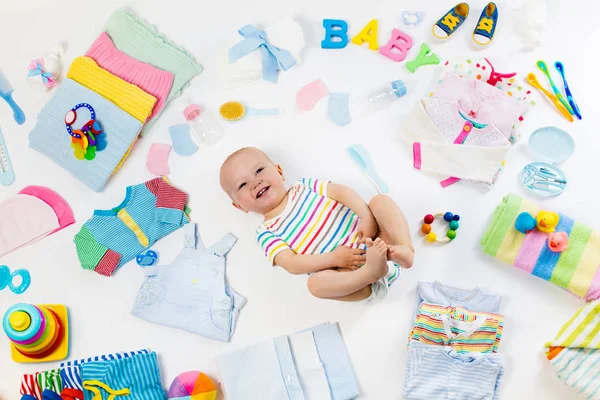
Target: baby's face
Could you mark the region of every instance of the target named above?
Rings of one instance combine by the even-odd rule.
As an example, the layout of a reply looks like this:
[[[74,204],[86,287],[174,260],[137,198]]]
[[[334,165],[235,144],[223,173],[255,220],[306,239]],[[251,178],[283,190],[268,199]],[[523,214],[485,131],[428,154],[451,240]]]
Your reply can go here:
[[[233,201],[234,206],[245,212],[253,212],[265,215],[279,205],[287,193],[284,183],[284,177],[280,166],[276,165],[263,153],[254,149],[249,149],[233,156],[223,167],[221,173],[221,185]]]

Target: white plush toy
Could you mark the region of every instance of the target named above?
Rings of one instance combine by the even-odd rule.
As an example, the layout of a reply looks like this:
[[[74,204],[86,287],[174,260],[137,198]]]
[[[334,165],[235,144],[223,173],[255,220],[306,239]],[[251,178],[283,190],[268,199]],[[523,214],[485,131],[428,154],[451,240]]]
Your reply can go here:
[[[302,27],[299,23],[290,18],[286,18],[271,26],[266,28],[262,32],[250,25],[246,25],[238,31],[232,43],[224,48],[224,54],[220,53],[220,62],[223,63],[219,71],[219,75],[228,87],[238,87],[262,79],[276,83],[279,71],[285,71],[302,61],[300,54],[305,45]],[[269,70],[265,72],[265,65],[269,65]]]
[[[58,44],[53,47],[53,50],[42,57],[32,60],[29,65],[28,70],[27,81],[38,87],[42,87],[48,90],[56,85],[60,76],[62,69],[62,65],[61,58],[64,52],[64,50],[61,44]]]

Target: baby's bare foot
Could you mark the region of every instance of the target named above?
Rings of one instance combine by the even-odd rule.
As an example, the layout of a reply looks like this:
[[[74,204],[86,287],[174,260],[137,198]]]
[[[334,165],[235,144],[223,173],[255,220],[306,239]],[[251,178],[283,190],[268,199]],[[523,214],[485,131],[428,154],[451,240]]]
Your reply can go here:
[[[374,241],[367,237],[366,242],[367,247],[366,256],[366,262],[362,269],[368,270],[373,282],[374,282],[384,277],[388,273],[387,258],[388,247],[382,239],[378,238]]]
[[[406,245],[387,245],[388,251],[387,255],[389,260],[398,264],[403,268],[407,269],[412,267],[414,260],[414,250],[410,247]]]

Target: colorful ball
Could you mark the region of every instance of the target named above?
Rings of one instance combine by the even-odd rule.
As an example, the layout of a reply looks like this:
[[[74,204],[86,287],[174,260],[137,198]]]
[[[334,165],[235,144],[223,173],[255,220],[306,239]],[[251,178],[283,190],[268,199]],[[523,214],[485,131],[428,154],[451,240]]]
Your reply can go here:
[[[430,233],[432,229],[431,225],[427,224],[423,224],[421,230],[424,234],[428,234]]]
[[[424,223],[426,224],[430,224],[434,222],[434,216],[430,214],[427,214],[424,218]]]
[[[454,240],[456,237],[456,232],[453,230],[449,230],[446,235],[450,240]]]
[[[448,222],[453,220],[454,215],[450,212],[446,212],[444,215],[444,220]]]
[[[458,215],[454,215],[453,218],[454,221],[458,221],[460,220],[460,216]]]
[[[450,229],[455,231],[456,230],[459,228],[459,224],[456,220],[452,220],[451,222],[450,220],[449,227]]]
[[[217,388],[213,381],[206,375],[198,371],[188,371],[177,376],[172,383],[169,389],[167,399],[184,400],[216,400]]]
[[[428,242],[432,243],[436,241],[437,237],[437,235],[433,232],[431,232],[427,234],[426,239]]]

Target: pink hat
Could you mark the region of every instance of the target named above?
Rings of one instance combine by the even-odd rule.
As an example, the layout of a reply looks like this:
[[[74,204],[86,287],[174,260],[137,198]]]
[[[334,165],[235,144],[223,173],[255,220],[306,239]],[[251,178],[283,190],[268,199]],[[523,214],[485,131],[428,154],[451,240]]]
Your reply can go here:
[[[33,243],[74,223],[75,219],[69,204],[58,194],[49,188],[38,186],[29,186],[0,203],[0,243],[0,256],[4,255],[23,246]]]

